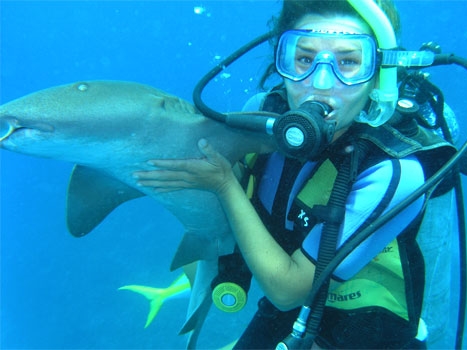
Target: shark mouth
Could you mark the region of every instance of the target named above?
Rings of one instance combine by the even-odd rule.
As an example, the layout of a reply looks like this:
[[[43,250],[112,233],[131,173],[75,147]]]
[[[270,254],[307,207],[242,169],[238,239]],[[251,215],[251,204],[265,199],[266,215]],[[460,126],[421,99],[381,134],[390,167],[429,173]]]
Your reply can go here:
[[[13,133],[18,129],[22,127],[18,125],[18,121],[14,119],[1,119],[0,122],[0,142],[4,141],[6,139]]]
[[[44,123],[36,124],[29,126],[20,124],[18,120],[14,118],[4,118],[0,120],[0,143],[7,139],[11,135],[19,130],[26,129],[39,131],[46,132],[50,132],[54,130],[52,126]]]

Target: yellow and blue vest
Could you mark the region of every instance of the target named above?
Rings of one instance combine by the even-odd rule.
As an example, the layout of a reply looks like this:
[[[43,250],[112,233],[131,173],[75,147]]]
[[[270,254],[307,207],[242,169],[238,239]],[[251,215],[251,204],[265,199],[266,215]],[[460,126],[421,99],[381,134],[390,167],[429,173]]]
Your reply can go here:
[[[322,331],[317,341],[322,347],[376,347],[381,346],[398,347],[416,336],[423,298],[424,276],[424,267],[423,258],[415,239],[422,216],[420,215],[377,255],[349,280],[334,279],[329,290],[325,313],[322,322]],[[314,216],[314,206],[326,206],[343,156],[331,148],[312,170],[308,179],[296,190],[295,181],[303,170],[304,165],[296,160],[280,158],[275,155],[267,156],[248,155],[245,159],[246,168],[252,169],[244,179],[245,185],[254,205],[266,226],[285,250],[291,253],[300,247],[311,226],[317,224],[321,218]],[[409,128],[410,133],[404,133],[389,124],[375,129],[365,125],[358,125],[347,133],[349,138],[369,140],[374,146],[374,151],[364,166],[365,169],[384,159],[400,159],[414,154],[422,165],[426,177],[431,176],[455,150],[450,144],[417,126]],[[283,114],[287,107],[282,91],[268,94],[261,109]],[[286,176],[273,179],[266,172],[267,164],[274,157],[278,158],[270,168],[277,169],[281,167]],[[267,200],[257,191],[266,177],[270,181],[276,181],[275,190],[266,191]],[[293,221],[293,226],[287,227],[286,221]],[[376,208],[375,214],[384,208]],[[391,197],[390,189],[385,195]]]

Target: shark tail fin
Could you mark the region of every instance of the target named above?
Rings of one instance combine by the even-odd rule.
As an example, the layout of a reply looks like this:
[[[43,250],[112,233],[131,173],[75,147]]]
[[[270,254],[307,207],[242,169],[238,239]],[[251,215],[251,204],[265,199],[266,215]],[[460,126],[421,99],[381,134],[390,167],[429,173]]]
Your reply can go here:
[[[190,284],[186,275],[182,274],[167,288],[155,288],[146,286],[138,285],[128,285],[120,287],[119,290],[128,290],[142,295],[150,301],[150,308],[146,322],[144,328],[147,328],[152,322],[157,315],[164,302],[169,299],[185,292],[185,291],[190,289]]]

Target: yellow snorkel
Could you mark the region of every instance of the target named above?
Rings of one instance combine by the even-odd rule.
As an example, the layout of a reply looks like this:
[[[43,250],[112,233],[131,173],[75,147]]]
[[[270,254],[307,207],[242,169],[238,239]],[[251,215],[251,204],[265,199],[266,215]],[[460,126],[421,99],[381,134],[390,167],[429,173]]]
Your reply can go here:
[[[383,124],[390,119],[394,112],[398,98],[397,75],[397,67],[380,68],[379,83],[379,89],[374,89],[370,95],[372,102],[368,113],[363,112],[355,119],[359,122],[366,123],[372,126],[378,126]],[[348,0],[349,3],[368,24],[371,28],[376,37],[379,49],[391,50],[397,48],[397,42],[393,27],[386,15],[376,3],[372,0]]]

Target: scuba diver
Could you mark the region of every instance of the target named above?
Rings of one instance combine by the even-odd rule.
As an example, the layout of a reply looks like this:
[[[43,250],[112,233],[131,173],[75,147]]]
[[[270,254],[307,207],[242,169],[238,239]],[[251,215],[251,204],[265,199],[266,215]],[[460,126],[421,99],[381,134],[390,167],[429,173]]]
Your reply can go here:
[[[243,111],[264,111],[281,117],[265,119],[264,126],[276,139],[279,151],[268,155],[250,155],[235,168],[203,139],[197,144],[204,157],[200,159],[150,160],[157,170],[136,172],[140,185],[162,192],[191,188],[209,191],[217,196],[225,212],[238,246],[238,251],[224,259],[233,259],[232,269],[242,270],[243,260],[265,295],[258,303],[258,310],[234,348],[239,349],[301,348],[426,349],[427,325],[421,317],[425,282],[425,263],[417,238],[428,199],[446,194],[452,189],[452,182],[448,176],[434,191],[416,198],[385,222],[375,225],[378,219],[391,211],[415,192],[452,157],[457,149],[434,130],[440,125],[423,125],[420,105],[426,101],[428,81],[424,75],[400,67],[422,67],[430,56],[427,50],[404,55],[404,50],[398,51],[399,15],[391,0],[358,1],[284,0],[281,13],[274,23],[271,39],[275,51],[274,62],[266,71],[263,81],[277,72],[283,79],[278,86],[249,100]],[[371,229],[371,233],[349,251],[327,276],[331,261],[354,239]],[[430,102],[445,102],[432,93]],[[232,119],[231,126],[240,123]]]

